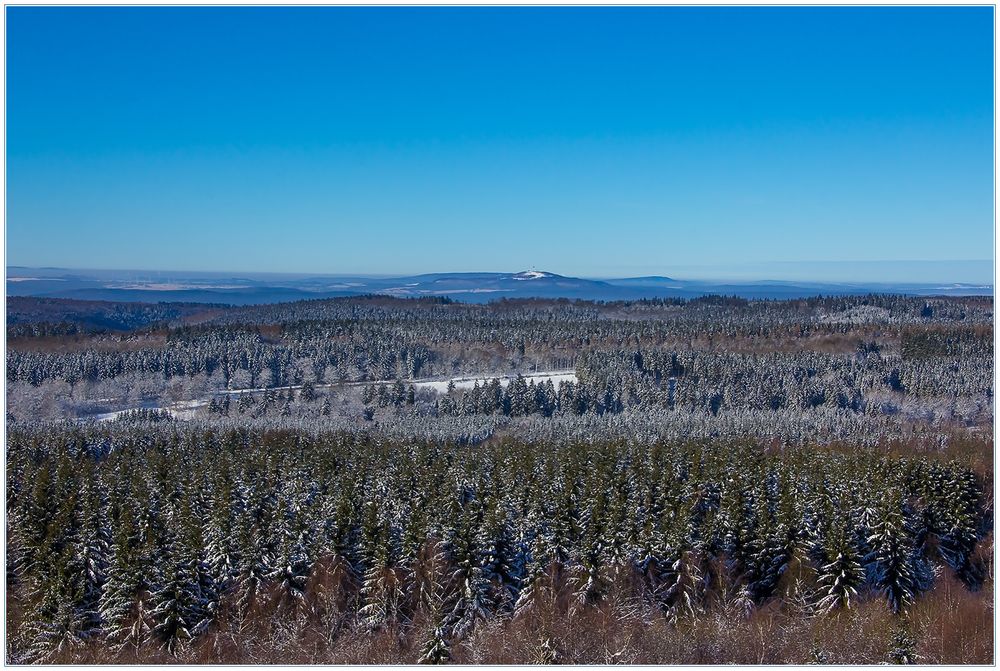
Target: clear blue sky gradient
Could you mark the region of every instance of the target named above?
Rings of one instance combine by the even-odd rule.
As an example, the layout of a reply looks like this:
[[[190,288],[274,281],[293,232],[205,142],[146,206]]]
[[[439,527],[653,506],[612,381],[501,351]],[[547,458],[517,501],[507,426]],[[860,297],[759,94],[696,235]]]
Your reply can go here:
[[[762,275],[780,276],[782,262],[992,259],[993,248],[993,8],[7,8],[7,263],[32,266],[350,273],[541,269],[582,276],[666,274],[679,267],[764,264]]]

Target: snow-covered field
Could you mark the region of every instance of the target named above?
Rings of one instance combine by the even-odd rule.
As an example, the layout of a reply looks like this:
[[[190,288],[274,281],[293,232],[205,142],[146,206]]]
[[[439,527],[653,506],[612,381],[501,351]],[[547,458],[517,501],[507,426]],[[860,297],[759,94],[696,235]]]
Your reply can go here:
[[[113,411],[83,416],[80,420],[111,421],[125,413],[138,409],[157,410],[164,410],[176,419],[187,420],[194,418],[198,410],[210,404],[208,398],[174,402],[162,407],[150,404]],[[456,389],[471,389],[478,383],[482,385],[496,378],[504,388],[515,378],[517,374],[495,374],[479,376],[464,376],[438,380],[430,379],[404,380],[406,384],[412,385],[416,390],[429,389],[442,395],[453,381]],[[551,381],[557,389],[564,382],[576,382],[576,375],[573,369],[522,374],[526,382],[537,384]],[[320,385],[315,385],[316,388],[329,388],[349,386],[363,386],[373,384],[393,384],[394,380],[368,382],[345,382]],[[264,393],[268,388],[254,388],[222,390],[217,393],[235,396],[246,393]],[[276,388],[281,390],[294,389],[301,389],[301,384]],[[114,399],[101,399],[107,401]]]
[[[210,402],[206,399],[194,399],[196,400],[181,401],[169,404],[164,407],[151,406],[153,405],[128,408],[120,410],[86,416],[80,419],[100,421],[111,421],[124,414],[136,410],[146,409],[149,410],[163,410],[170,414],[174,419],[183,420],[188,420],[193,419],[198,409],[205,406]]]
[[[477,381],[481,386],[493,379],[499,379],[501,385],[506,387],[517,375],[498,375],[489,376],[469,377],[459,377],[443,380],[416,381],[411,384],[417,389],[431,389],[439,393],[445,393],[450,383],[454,382],[456,389],[466,389],[473,388]],[[564,381],[575,382],[577,377],[574,370],[562,370],[536,373],[524,376],[525,382],[543,383],[550,379],[557,389]]]
[[[501,385],[506,386],[515,378],[517,374],[503,373],[475,376],[463,376],[441,379],[428,379],[402,380],[406,385],[411,385],[416,389],[430,389],[440,393],[446,392],[450,382],[454,382],[457,389],[472,388],[477,381],[481,385],[494,379],[499,379]],[[550,379],[557,388],[565,381],[576,382],[576,375],[573,369],[538,372],[527,374],[521,373],[525,380],[537,384]],[[351,386],[363,386],[383,384],[393,384],[396,380],[380,380],[376,381],[352,382],[340,382],[313,386],[318,389]],[[268,388],[260,387],[256,388],[233,389],[220,391],[219,393],[235,396],[245,393],[264,393]],[[301,384],[274,388],[282,390],[292,389],[296,390],[301,389]]]

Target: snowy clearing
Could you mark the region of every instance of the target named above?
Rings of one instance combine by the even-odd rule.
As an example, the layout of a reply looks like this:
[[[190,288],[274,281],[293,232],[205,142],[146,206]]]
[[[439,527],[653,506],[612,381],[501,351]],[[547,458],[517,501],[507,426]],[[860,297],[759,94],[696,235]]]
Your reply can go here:
[[[81,416],[79,421],[111,421],[126,413],[136,410],[167,411],[176,420],[189,420],[194,418],[198,410],[209,404],[210,398],[204,398],[173,402],[162,407],[149,404],[112,411]],[[475,376],[463,376],[438,380],[432,379],[402,380],[406,385],[411,385],[417,390],[428,389],[440,394],[446,393],[450,383],[454,382],[455,389],[472,389],[477,383],[481,386],[496,378],[505,388],[518,374],[499,374]],[[540,384],[550,380],[557,389],[564,382],[576,382],[576,374],[573,369],[521,374],[528,383]],[[214,393],[235,396],[243,394],[258,394],[270,391],[300,390],[303,385],[291,385],[280,387],[267,387],[221,390]],[[393,384],[396,380],[376,380],[378,381],[342,382],[313,385],[317,389],[326,389],[340,387],[353,387],[384,384]],[[114,399],[101,399],[107,401]]]
[[[197,410],[208,405],[209,401],[205,399],[196,399],[194,400],[180,401],[161,407],[149,405],[128,408],[120,410],[84,416],[80,420],[92,420],[100,422],[113,421],[123,414],[138,410],[165,411],[177,420],[189,420],[194,418]]]
[[[469,389],[474,387],[477,382],[481,385],[489,382],[493,379],[499,379],[501,385],[505,387],[517,376],[498,374],[490,376],[466,377],[459,377],[448,380],[426,381],[417,381],[412,383],[416,389],[431,389],[439,393],[445,393],[450,383],[454,382],[456,389]],[[576,373],[572,370],[564,370],[536,373],[523,376],[526,382],[538,384],[550,380],[557,389],[563,381],[576,382]]]

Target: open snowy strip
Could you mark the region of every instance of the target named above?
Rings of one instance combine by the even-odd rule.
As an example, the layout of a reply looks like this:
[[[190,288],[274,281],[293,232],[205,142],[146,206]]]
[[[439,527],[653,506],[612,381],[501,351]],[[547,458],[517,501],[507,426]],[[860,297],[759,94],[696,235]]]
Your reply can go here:
[[[124,414],[138,410],[159,411],[165,411],[177,420],[190,420],[196,416],[197,410],[208,405],[209,401],[205,399],[195,399],[175,402],[162,407],[150,405],[145,405],[107,412],[84,416],[79,419],[84,420],[91,420],[101,422],[112,421]]]
[[[504,387],[517,377],[517,373],[499,373],[475,376],[463,376],[441,379],[403,379],[402,382],[417,389],[431,389],[440,393],[446,392],[450,383],[454,382],[456,389],[472,388],[477,381],[481,385],[497,378]],[[521,373],[526,382],[542,383],[550,379],[557,388],[564,381],[576,382],[576,374],[574,369],[526,373]],[[263,393],[269,391],[299,390],[303,385],[288,385],[279,387],[263,387],[221,390],[216,393],[236,396],[246,393]],[[397,380],[389,379],[387,380],[361,381],[347,381],[312,385],[317,389],[324,389],[340,387],[392,384]]]
[[[79,421],[111,421],[126,413],[137,410],[165,411],[177,420],[189,420],[194,418],[198,410],[210,404],[208,398],[172,402],[162,407],[149,404],[112,411],[81,416]],[[450,384],[454,383],[455,389],[471,389],[478,383],[481,387],[496,378],[504,388],[519,374],[505,374],[499,373],[494,375],[462,376],[438,380],[429,379],[403,380],[404,383],[413,386],[416,390],[429,389],[440,394],[446,393]],[[520,374],[527,383],[542,384],[549,380],[558,389],[563,382],[576,382],[576,374],[573,369]],[[299,390],[303,385],[291,385],[279,387],[267,387],[221,390],[215,393],[236,396],[243,394],[256,394],[272,391]],[[370,385],[393,384],[396,380],[380,380],[376,381],[342,382],[314,385],[315,388],[357,387]],[[107,401],[115,399],[101,399]]]
[[[490,376],[458,377],[444,380],[418,381],[412,383],[416,389],[431,389],[439,393],[445,393],[452,381],[456,389],[472,389],[477,382],[481,386],[497,378],[501,385],[505,387],[518,376],[507,374],[499,374]],[[564,382],[576,382],[576,373],[572,370],[539,372],[526,375],[522,374],[526,382],[538,384],[551,380],[556,389]]]

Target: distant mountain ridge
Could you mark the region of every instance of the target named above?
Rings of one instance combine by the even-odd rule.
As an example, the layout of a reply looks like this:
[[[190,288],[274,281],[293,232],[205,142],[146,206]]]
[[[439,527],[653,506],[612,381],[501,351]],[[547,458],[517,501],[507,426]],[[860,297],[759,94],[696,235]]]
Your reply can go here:
[[[690,298],[711,294],[735,295],[747,298],[794,298],[821,295],[843,295],[873,293],[896,293],[912,295],[993,295],[993,285],[922,283],[843,283],[787,281],[723,282],[678,279],[665,276],[649,276],[607,279],[572,278],[547,271],[527,270],[510,273],[480,272],[434,273],[398,277],[291,274],[206,273],[153,271],[77,270],[8,266],[7,271],[7,295],[135,302],[178,302],[246,305],[370,294],[380,294],[401,297],[445,297],[466,302],[484,302],[505,298],[560,298],[605,301],[679,297]]]

